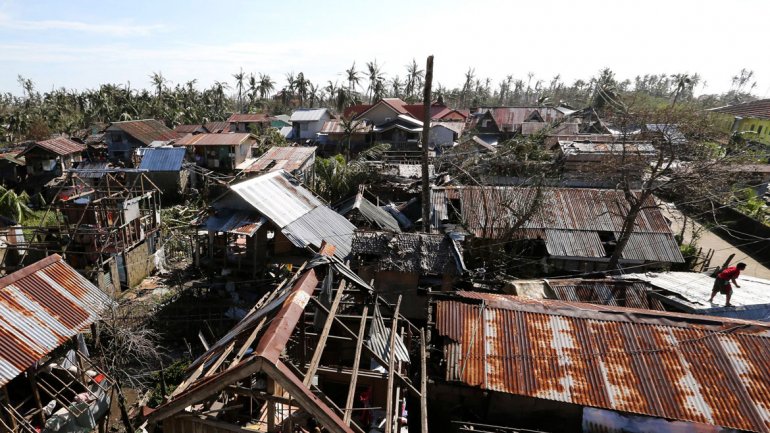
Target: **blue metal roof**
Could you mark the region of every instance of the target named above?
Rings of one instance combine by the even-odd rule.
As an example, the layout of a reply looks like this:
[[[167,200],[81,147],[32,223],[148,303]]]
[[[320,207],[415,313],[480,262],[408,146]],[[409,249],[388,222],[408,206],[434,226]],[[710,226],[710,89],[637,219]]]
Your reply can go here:
[[[150,148],[145,150],[140,164],[138,168],[148,170],[149,172],[166,171],[180,171],[184,161],[186,148]]]

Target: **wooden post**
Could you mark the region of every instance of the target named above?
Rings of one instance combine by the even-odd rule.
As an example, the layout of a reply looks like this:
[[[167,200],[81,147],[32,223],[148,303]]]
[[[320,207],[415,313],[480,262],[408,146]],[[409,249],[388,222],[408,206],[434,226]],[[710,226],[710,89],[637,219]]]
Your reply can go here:
[[[368,307],[365,305],[362,313],[358,337],[356,344],[356,349],[351,380],[346,401],[344,408],[344,415],[343,420],[346,425],[350,426],[353,403],[356,388],[363,342],[368,311]]]
[[[425,330],[421,327],[420,332],[420,342],[421,374],[420,397],[421,427],[421,433],[428,433],[427,412],[427,363]]]
[[[385,433],[392,433],[393,425],[393,393],[395,361],[395,341],[397,329],[400,306],[402,297],[399,294],[392,320],[390,339],[389,343],[388,372],[388,376],[386,402],[386,416]]]
[[[317,369],[333,323],[334,321],[334,317],[338,308],[345,289],[345,281],[343,280],[339,286],[335,297],[331,306],[318,342],[303,382],[306,386],[310,385]]]
[[[433,72],[433,55],[429,55],[427,60],[423,98],[423,113],[424,113],[422,137],[422,210],[423,232],[430,233],[430,193],[429,170],[428,159],[429,161],[429,143],[431,115],[431,91]]]
[[[29,379],[31,386],[34,399],[38,413],[39,420],[41,425],[45,425],[45,417],[43,413],[43,409],[42,402],[40,396],[36,377],[37,373],[31,370],[29,374]]]

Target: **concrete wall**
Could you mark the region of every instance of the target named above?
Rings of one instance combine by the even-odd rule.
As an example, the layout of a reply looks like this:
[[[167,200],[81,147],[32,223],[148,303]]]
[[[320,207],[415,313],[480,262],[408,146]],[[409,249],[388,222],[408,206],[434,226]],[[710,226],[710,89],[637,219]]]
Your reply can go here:
[[[150,250],[148,241],[146,240],[131,250],[124,253],[124,260],[126,272],[126,283],[129,288],[135,287],[145,278],[151,274],[155,269],[154,259]]]

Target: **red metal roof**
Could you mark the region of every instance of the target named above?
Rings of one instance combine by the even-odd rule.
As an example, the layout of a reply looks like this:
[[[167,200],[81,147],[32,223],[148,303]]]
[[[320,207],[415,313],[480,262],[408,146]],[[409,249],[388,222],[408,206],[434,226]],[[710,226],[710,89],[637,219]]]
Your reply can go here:
[[[27,369],[36,362],[99,319],[101,313],[111,302],[108,296],[64,262],[59,255],[55,254],[0,279],[0,386],[4,385]]]
[[[770,119],[770,99],[763,99],[750,102],[712,109],[712,111],[748,118]]]
[[[228,123],[253,123],[257,122],[264,123],[270,123],[269,115],[264,113],[248,113],[246,114],[234,114],[230,116],[227,120]]]
[[[278,147],[274,146],[257,159],[254,163],[245,170],[247,172],[270,172],[280,170],[284,170],[291,173],[302,168],[310,159],[314,157],[317,147]]]
[[[155,141],[169,141],[178,138],[178,134],[164,125],[162,122],[154,119],[146,119],[142,120],[115,122],[111,123],[107,130],[119,129],[141,142],[148,145]]]
[[[190,125],[177,125],[174,129],[174,131],[180,134],[185,134],[194,133],[198,131],[203,129],[203,125],[199,124],[195,125],[196,124],[192,124]]]
[[[370,104],[358,104],[345,108],[343,111],[343,117],[348,119],[357,117],[361,114],[369,110],[374,105]]]
[[[208,122],[204,124],[204,128],[210,133],[221,133],[229,131],[229,123],[226,121],[214,121],[212,122]]]
[[[251,134],[247,133],[223,133],[221,134],[203,134],[189,135],[181,138],[174,143],[175,145],[182,146],[224,146],[239,145],[250,139],[255,140]]]
[[[449,338],[443,348],[446,364],[446,379],[493,391],[619,411],[759,432],[770,432],[770,367],[766,361],[770,351],[770,327],[765,323],[700,316],[552,301],[517,300],[513,296],[503,300],[496,296],[480,302],[468,299],[437,302],[436,327],[438,334]]]
[[[74,141],[64,137],[57,137],[52,139],[35,142],[31,144],[16,156],[19,157],[25,155],[34,148],[38,147],[62,156],[85,151],[86,147],[85,145]]]

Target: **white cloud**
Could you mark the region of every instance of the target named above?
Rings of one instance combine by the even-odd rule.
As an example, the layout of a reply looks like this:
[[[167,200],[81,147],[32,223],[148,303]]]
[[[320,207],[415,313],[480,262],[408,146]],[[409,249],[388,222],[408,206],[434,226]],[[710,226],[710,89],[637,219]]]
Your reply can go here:
[[[69,31],[112,36],[118,37],[139,36],[148,36],[166,28],[165,26],[158,24],[145,25],[135,24],[128,22],[112,21],[108,23],[59,20],[24,20],[14,19],[7,15],[0,13],[0,28],[29,31]]]

